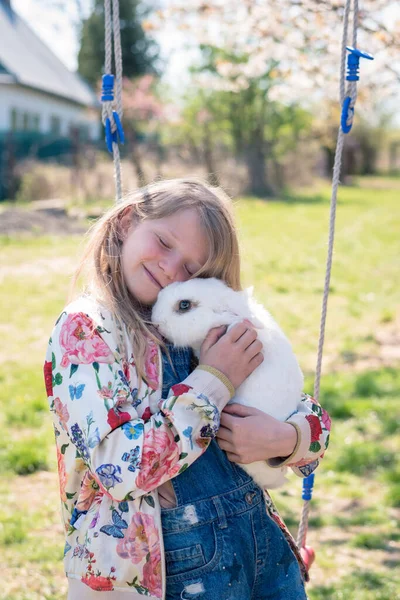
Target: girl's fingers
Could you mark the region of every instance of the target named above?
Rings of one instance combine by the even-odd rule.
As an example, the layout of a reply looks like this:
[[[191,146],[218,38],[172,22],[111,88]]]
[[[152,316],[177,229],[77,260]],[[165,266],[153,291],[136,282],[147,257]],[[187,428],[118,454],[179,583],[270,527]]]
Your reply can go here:
[[[202,349],[207,349],[214,345],[219,339],[223,336],[227,329],[225,325],[214,328],[212,328],[208,333],[204,341],[203,342]]]
[[[237,454],[233,452],[233,446],[227,442],[223,440],[218,439],[217,443],[218,443],[219,447],[227,453],[227,455],[228,459],[232,462],[240,462],[240,458]]]
[[[243,335],[249,328],[248,324],[244,322],[241,322],[234,325],[226,334],[227,337],[231,342],[236,343]]]
[[[252,369],[253,370],[258,366],[264,361],[264,355],[260,352],[259,352],[249,361],[249,365]]]
[[[257,354],[261,352],[263,348],[263,344],[257,339],[256,339],[247,347],[245,351],[247,355],[248,355],[250,359],[254,357]]]
[[[247,329],[243,334],[238,340],[237,342],[238,346],[244,350],[245,350],[257,340],[257,332],[253,329]]]
[[[228,442],[231,440],[232,436],[231,430],[225,427],[220,425],[219,429],[216,436],[217,438]]]
[[[233,450],[232,449],[232,446],[225,440],[221,439],[218,437],[217,438],[217,442],[219,446],[222,450],[229,451]]]
[[[236,402],[228,404],[223,408],[222,416],[228,413],[235,416],[240,417],[245,417],[257,415],[260,411],[258,409],[240,404]]]
[[[236,454],[228,452],[227,451],[227,456],[229,461],[231,462],[240,463],[240,457]]]
[[[220,417],[220,428],[221,430],[221,426],[229,430],[232,430],[235,421],[238,417],[222,411]]]

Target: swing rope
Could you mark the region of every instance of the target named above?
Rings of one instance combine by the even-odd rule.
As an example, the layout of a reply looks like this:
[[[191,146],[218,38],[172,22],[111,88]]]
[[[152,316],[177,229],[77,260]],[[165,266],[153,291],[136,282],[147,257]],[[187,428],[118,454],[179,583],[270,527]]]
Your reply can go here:
[[[118,203],[122,197],[122,185],[121,164],[119,148],[118,142],[124,144],[124,134],[121,122],[123,113],[122,100],[122,56],[120,32],[119,9],[119,0],[112,0],[112,12],[111,9],[111,0],[104,0],[105,27],[105,74],[102,79],[103,83],[101,101],[102,99],[102,121],[106,131],[106,141],[108,150],[113,154],[115,186],[116,188],[116,202]],[[114,61],[116,73],[115,90],[115,101],[114,98],[114,75],[111,74],[112,66],[112,40],[114,44]]]
[[[358,4],[358,0],[353,0],[352,39],[352,47],[347,47],[348,28],[351,5],[351,0],[346,0],[344,13],[340,73],[340,103],[342,107],[341,124],[339,128],[334,163],[331,198],[328,247],[324,288],[321,315],[317,362],[314,386],[314,399],[319,400],[322,359],[324,342],[327,310],[332,264],[337,198],[337,193],[339,185],[344,141],[344,137],[351,129],[353,122],[355,105],[357,97],[358,65],[360,57],[372,59],[371,55],[357,50]],[[303,481],[303,492],[302,497],[304,501],[297,539],[297,544],[300,549],[306,549],[306,537],[308,526],[308,519],[314,481],[314,474],[312,474]],[[346,74],[346,49],[351,52],[347,57],[347,77]],[[349,83],[346,91],[346,79]],[[307,552],[304,557],[307,564]]]

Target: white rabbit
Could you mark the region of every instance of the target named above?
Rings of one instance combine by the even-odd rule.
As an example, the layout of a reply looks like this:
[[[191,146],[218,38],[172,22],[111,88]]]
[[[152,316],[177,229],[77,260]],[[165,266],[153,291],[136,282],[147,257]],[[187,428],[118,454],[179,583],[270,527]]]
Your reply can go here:
[[[259,409],[283,422],[294,412],[301,396],[303,385],[303,376],[290,344],[283,332],[268,312],[252,298],[252,289],[238,292],[233,290],[216,278],[202,279],[198,278],[182,282],[173,283],[161,290],[152,311],[152,320],[164,337],[178,347],[191,347],[199,358],[201,345],[210,329],[222,325],[232,325],[246,318],[258,329],[258,337],[263,345],[264,362],[237,388],[234,398],[230,401]],[[286,467],[270,468],[265,461],[258,461],[251,464],[241,465],[261,487],[272,488],[281,486],[285,481]]]

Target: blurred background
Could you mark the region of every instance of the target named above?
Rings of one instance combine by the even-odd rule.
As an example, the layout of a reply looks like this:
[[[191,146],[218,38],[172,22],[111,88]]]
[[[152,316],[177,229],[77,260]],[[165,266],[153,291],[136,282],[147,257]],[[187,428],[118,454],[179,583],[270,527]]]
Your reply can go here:
[[[306,376],[306,390],[312,394],[327,244],[331,176],[340,117],[339,78],[344,0],[242,0],[241,4],[220,0],[119,0],[124,79],[123,93],[125,144],[121,147],[123,189],[127,191],[160,178],[199,176],[223,188],[233,197],[242,247],[242,279],[278,320],[292,342]],[[0,427],[0,545],[3,571],[0,600],[62,600],[67,592],[62,563],[63,535],[59,510],[57,467],[54,438],[41,372],[48,335],[66,300],[69,282],[91,223],[114,202],[113,161],[105,146],[99,98],[104,61],[104,0],[0,0],[0,335]],[[308,539],[318,553],[309,588],[310,599],[386,600],[400,598],[400,409],[400,287],[400,6],[389,0],[360,1],[358,46],[374,55],[374,61],[361,61],[354,127],[345,140],[320,401],[333,415],[332,445],[319,468]],[[272,495],[294,535],[300,515],[301,482],[293,477],[289,485]]]

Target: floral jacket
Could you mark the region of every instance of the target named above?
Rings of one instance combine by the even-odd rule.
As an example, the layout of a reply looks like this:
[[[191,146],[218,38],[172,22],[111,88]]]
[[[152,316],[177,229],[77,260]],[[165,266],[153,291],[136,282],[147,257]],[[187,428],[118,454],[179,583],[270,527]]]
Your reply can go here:
[[[96,591],[130,590],[132,599],[143,595],[155,599],[165,598],[165,572],[158,486],[182,472],[204,452],[219,428],[219,415],[229,399],[228,389],[215,375],[197,368],[181,383],[172,387],[168,399],[162,401],[161,360],[159,348],[149,340],[145,362],[146,380],[139,388],[132,348],[127,335],[117,324],[111,313],[87,297],[82,297],[66,307],[59,318],[50,338],[44,367],[45,383],[54,425],[57,453],[62,515],[65,531],[64,565],[67,576],[79,580]],[[297,426],[300,441],[288,463],[298,475],[305,476],[315,469],[328,444],[330,423],[327,413],[307,395],[299,401],[298,411],[288,419]],[[296,553],[295,544],[267,494],[267,508],[284,533]]]

